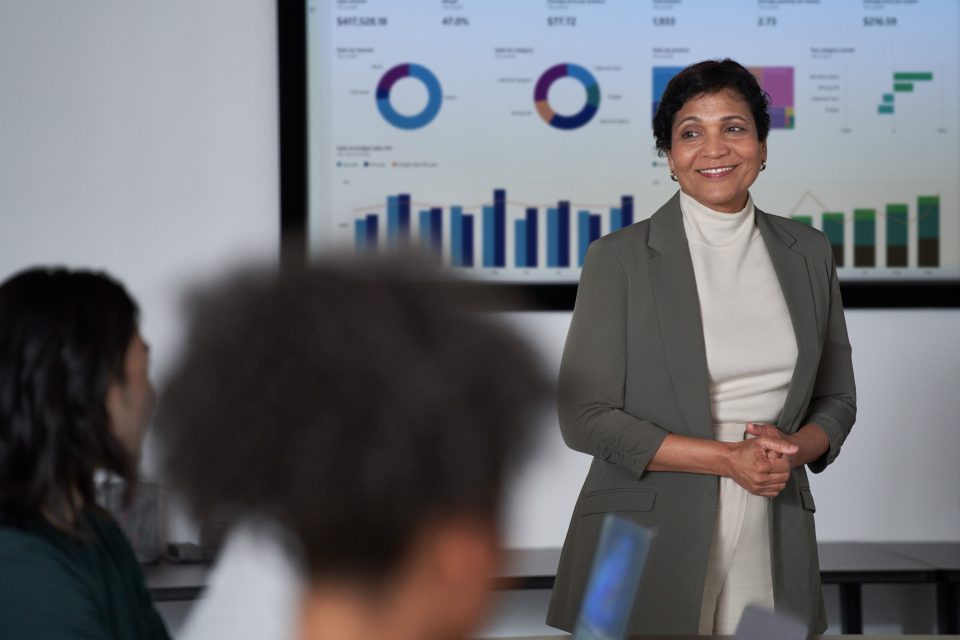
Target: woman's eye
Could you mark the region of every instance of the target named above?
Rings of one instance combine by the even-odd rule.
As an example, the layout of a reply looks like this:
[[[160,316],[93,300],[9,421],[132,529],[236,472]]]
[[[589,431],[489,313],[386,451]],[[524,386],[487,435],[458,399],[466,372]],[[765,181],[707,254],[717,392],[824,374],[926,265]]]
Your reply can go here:
[[[688,139],[696,137],[699,134],[695,131],[691,131],[689,130],[687,131],[683,131],[680,135],[681,139]]]
[[[743,131],[746,130],[742,127],[734,125],[735,126],[732,126],[728,127],[728,131],[734,133],[738,133]]]

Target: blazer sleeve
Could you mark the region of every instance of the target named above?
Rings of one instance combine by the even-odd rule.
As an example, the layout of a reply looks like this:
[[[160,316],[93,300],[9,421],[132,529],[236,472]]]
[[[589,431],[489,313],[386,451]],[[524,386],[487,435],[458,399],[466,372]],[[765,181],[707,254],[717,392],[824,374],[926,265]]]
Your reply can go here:
[[[835,460],[855,421],[856,413],[856,394],[851,352],[833,255],[828,239],[823,235],[829,281],[828,321],[826,333],[809,409],[805,423],[813,423],[822,427],[829,437],[830,447],[825,454],[808,465],[812,472],[819,473]]]
[[[624,268],[608,243],[602,239],[591,244],[585,257],[574,310],[561,362],[558,387],[558,413],[561,432],[566,443],[572,449],[589,454],[601,460],[626,467],[639,477],[655,454],[668,432],[655,424],[640,419],[623,411],[627,355],[627,278]]]

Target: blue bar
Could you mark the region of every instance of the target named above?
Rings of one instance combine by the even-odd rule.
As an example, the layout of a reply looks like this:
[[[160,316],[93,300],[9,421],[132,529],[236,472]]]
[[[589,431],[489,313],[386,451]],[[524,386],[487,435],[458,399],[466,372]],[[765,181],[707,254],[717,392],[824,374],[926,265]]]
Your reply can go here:
[[[450,236],[451,258],[451,265],[455,267],[463,266],[463,232],[462,225],[463,221],[462,206],[453,205],[451,209]]]
[[[578,214],[578,252],[579,266],[583,265],[584,260],[590,241],[589,237],[591,224],[591,216],[590,212],[581,210]]]
[[[410,235],[410,194],[398,194],[398,210],[399,232],[400,237],[404,239],[408,239]]]
[[[366,241],[365,245],[368,250],[375,251],[378,249],[379,223],[379,217],[375,214],[368,214],[366,217]]]
[[[538,258],[538,215],[537,208],[526,208],[526,255],[527,261],[526,263],[528,267],[537,267],[539,263]]]
[[[559,267],[559,211],[555,208],[548,208],[547,213],[547,265],[552,268]]]
[[[621,199],[621,226],[626,227],[634,223],[634,200],[633,196],[624,195]]]
[[[436,256],[442,258],[443,254],[443,243],[442,238],[443,234],[442,225],[442,208],[436,207],[432,207],[429,213],[430,235],[430,244]]]
[[[570,205],[569,201],[558,201],[558,208],[559,215],[558,224],[559,228],[558,249],[558,267],[570,267]]]
[[[622,228],[622,208],[610,208],[610,231],[611,233],[618,230],[618,229]]]
[[[366,249],[366,219],[357,219],[355,222],[355,242],[356,252],[360,254],[364,253]]]
[[[398,196],[387,196],[387,211],[388,233],[387,235],[389,244],[395,244],[396,240],[399,235],[400,226],[399,205],[399,200]]]
[[[431,241],[430,210],[420,210],[418,215],[419,221],[419,235],[421,248],[425,250],[430,245]]]
[[[494,208],[491,206],[483,206],[482,211],[483,237],[483,267],[495,267],[495,231]]]
[[[528,266],[527,251],[527,224],[525,220],[515,220],[515,266],[519,268],[524,268]]]
[[[599,238],[601,234],[601,216],[598,214],[594,215],[591,215],[589,221],[589,243],[591,243]]]
[[[462,266],[467,267],[474,267],[474,215],[464,215],[462,221]]]
[[[494,258],[495,266],[500,267],[506,267],[506,191],[503,189],[495,189],[494,192]]]

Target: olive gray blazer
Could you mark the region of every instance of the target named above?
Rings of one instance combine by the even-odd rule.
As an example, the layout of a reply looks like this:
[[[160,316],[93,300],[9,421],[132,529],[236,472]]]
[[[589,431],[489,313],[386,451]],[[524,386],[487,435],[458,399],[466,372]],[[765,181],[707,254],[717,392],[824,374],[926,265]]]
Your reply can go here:
[[[713,475],[645,471],[667,433],[713,439],[707,364],[696,283],[677,194],[650,218],[593,242],[586,257],[560,370],[558,412],[563,439],[571,448],[594,456],[569,525],[546,623],[570,631],[574,628],[604,514],[615,513],[657,530],[630,625],[630,634],[696,634],[717,507],[719,479]],[[855,420],[855,389],[850,349],[831,247],[823,234],[812,227],[756,210],[755,219],[780,282],[796,335],[799,354],[778,425],[787,434],[810,422],[820,425],[830,438],[829,452],[808,467],[818,473],[835,459]],[[775,608],[806,621],[811,632],[822,632],[825,628],[814,520],[815,505],[805,470],[799,466],[769,510]]]

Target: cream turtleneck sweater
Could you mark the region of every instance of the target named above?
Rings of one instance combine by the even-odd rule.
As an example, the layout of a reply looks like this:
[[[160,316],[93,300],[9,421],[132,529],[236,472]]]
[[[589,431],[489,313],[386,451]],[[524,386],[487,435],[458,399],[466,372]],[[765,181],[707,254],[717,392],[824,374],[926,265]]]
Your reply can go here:
[[[680,202],[684,227],[693,264],[701,311],[710,384],[709,390],[714,423],[778,422],[797,359],[797,344],[790,316],[770,257],[755,221],[754,205],[750,197],[743,211],[732,213],[715,212],[681,191]]]

